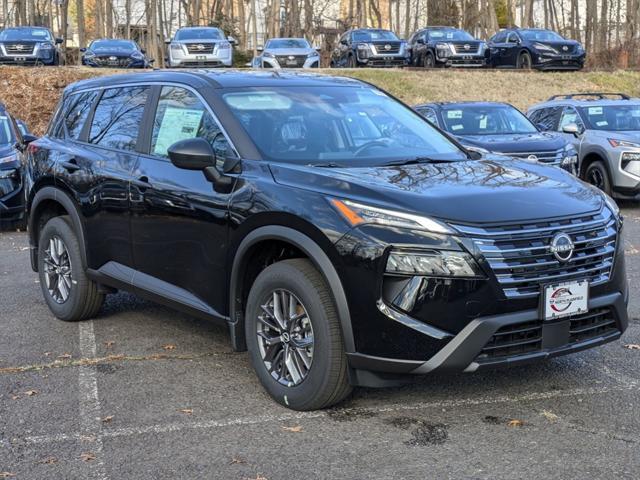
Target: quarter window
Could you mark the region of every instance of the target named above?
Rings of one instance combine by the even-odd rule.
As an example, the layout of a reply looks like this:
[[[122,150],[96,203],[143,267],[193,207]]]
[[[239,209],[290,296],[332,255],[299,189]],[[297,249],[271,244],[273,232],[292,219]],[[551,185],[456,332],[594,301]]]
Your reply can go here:
[[[62,124],[64,135],[59,135],[67,138],[76,139],[80,139],[83,127],[97,95],[97,91],[92,91],[71,95],[67,98],[63,107],[64,117]]]
[[[417,108],[418,114],[419,113],[428,121],[432,124],[437,127],[438,125],[438,121],[437,116],[435,110],[429,107],[419,107],[421,108]]]
[[[149,87],[141,86],[109,89],[105,90],[96,108],[89,137],[89,142],[98,145],[110,148],[129,151],[135,150],[139,131],[143,116],[145,104],[148,96]]]
[[[188,90],[178,87],[166,87],[162,88],[154,120],[151,144],[151,155],[168,158],[168,148],[175,143],[185,139],[198,137],[206,139],[214,149],[217,161],[223,163],[229,151],[228,143],[216,121],[196,95]]]

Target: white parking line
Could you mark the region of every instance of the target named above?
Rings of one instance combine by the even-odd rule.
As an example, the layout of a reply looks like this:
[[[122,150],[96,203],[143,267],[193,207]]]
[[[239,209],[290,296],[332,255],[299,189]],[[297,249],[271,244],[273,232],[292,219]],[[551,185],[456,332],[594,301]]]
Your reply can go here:
[[[89,470],[89,478],[103,480],[107,479],[106,469],[102,457],[103,442],[101,436],[100,406],[97,382],[97,369],[95,364],[79,366],[79,404],[81,433],[77,436],[95,456],[95,460],[85,462]],[[96,345],[93,321],[79,322],[79,347],[82,358],[92,359],[96,357]]]

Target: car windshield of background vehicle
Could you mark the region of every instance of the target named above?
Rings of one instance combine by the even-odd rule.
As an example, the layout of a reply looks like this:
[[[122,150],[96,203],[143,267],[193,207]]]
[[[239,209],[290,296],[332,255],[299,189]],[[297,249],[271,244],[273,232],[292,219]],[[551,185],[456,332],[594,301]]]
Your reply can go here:
[[[219,29],[215,28],[194,28],[192,29],[178,30],[175,37],[176,40],[219,40],[223,39],[222,33]]]
[[[10,125],[10,121],[8,117],[4,115],[0,115],[0,146],[12,145],[15,141],[14,137],[13,132]]]
[[[429,32],[429,38],[433,40],[445,40],[464,41],[475,40],[469,33],[461,30],[450,29],[452,30],[434,30]]]
[[[353,33],[353,40],[356,42],[383,41],[396,41],[399,39],[394,32],[383,30],[374,30],[370,31],[357,31]]]
[[[270,49],[289,49],[287,48],[296,49],[303,49],[310,48],[310,44],[306,40],[302,39],[273,39],[268,41],[265,48]]]
[[[580,110],[586,120],[587,128],[592,129],[610,131],[640,131],[640,104],[635,105],[618,105],[581,107]]]
[[[433,160],[462,160],[467,158],[465,154],[419,115],[378,90],[366,87],[317,87],[229,89],[222,97],[266,160],[311,164],[328,164],[339,163],[346,166],[371,166],[397,161],[408,161],[427,157]]]
[[[466,106],[464,107],[452,107],[443,109],[443,117],[445,125],[445,129],[455,135],[490,135],[513,134],[526,134],[538,132],[536,128],[523,114],[513,107],[505,106],[492,106],[472,107]]]
[[[136,50],[136,46],[133,42],[129,41],[111,40],[105,40],[103,41],[94,41],[91,45],[89,50],[96,51],[127,51]]]
[[[0,41],[51,41],[52,39],[49,31],[45,29],[4,29],[0,34]]]
[[[519,32],[522,37],[529,41],[549,42],[566,41],[563,37],[556,33],[552,31],[546,30],[520,30]]]

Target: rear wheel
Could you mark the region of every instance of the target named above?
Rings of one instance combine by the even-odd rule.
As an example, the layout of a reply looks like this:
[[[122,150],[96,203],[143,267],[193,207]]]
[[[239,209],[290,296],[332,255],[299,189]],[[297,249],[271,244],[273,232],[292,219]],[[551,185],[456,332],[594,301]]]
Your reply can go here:
[[[517,68],[521,69],[530,70],[532,67],[532,60],[531,56],[528,52],[524,52],[519,55],[517,63]]]
[[[587,166],[584,176],[585,181],[590,184],[595,186],[609,195],[611,195],[611,183],[608,172],[603,162],[599,161],[594,161]]]
[[[252,286],[247,303],[245,329],[247,344],[252,364],[262,385],[277,402],[296,410],[313,410],[329,407],[346,397],[352,391],[347,379],[347,364],[340,327],[333,299],[324,279],[307,259],[293,259],[276,263],[262,271]]]
[[[43,228],[39,236],[38,267],[40,283],[46,303],[56,317],[65,321],[74,321],[83,320],[95,316],[101,307],[104,299],[104,294],[99,292],[97,284],[87,278],[83,268],[79,242],[67,215],[50,219]]]

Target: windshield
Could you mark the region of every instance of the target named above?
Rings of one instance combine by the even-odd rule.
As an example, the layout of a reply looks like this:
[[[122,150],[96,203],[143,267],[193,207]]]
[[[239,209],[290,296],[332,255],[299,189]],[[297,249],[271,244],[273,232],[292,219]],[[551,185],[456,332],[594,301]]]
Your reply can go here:
[[[310,48],[310,44],[304,39],[272,39],[267,42],[266,47],[268,49],[306,49]]]
[[[534,133],[538,131],[534,125],[519,111],[513,107],[506,105],[492,105],[488,106],[462,106],[448,107],[443,109],[444,128],[455,135],[489,135],[512,134],[523,134]]]
[[[474,40],[474,37],[465,31],[461,30],[453,29],[444,29],[438,30],[429,31],[429,38],[433,40],[444,40],[465,41]]]
[[[4,146],[9,145],[15,143],[14,135],[11,126],[9,118],[6,115],[0,114],[0,146]]]
[[[137,49],[135,44],[133,42],[124,40],[101,40],[92,42],[90,49],[94,51],[116,50],[121,51],[128,51]]]
[[[220,29],[216,28],[191,28],[187,29],[182,29],[177,31],[175,38],[177,40],[219,40],[224,38],[222,33]]]
[[[264,158],[268,160],[310,164],[331,164],[338,162],[345,166],[367,166],[395,161],[405,161],[424,157],[446,160],[467,159],[464,153],[417,114],[380,91],[369,87],[314,87],[230,89],[223,96],[224,100],[246,131]]]
[[[561,36],[555,32],[547,30],[520,30],[519,32],[524,39],[531,41],[553,42],[560,41],[565,41],[565,39]]]
[[[395,33],[387,30],[367,30],[365,31],[357,31],[353,32],[353,41],[358,42],[381,41],[385,41],[390,40],[395,41],[399,40]]]
[[[587,128],[598,130],[613,131],[640,131],[640,104],[630,105],[620,105],[598,106],[580,107],[581,112],[587,123]]]
[[[50,32],[47,29],[35,28],[30,29],[26,28],[22,28],[20,29],[6,29],[0,32],[0,41],[51,41],[52,39]]]

